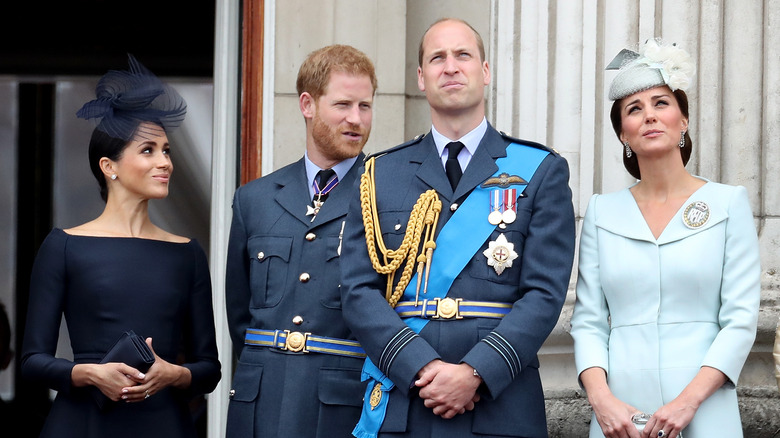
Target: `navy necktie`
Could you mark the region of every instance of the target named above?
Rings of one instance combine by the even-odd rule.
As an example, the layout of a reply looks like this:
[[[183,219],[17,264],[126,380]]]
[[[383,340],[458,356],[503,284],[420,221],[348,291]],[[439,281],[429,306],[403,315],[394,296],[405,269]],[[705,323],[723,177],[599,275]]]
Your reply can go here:
[[[448,157],[445,164],[445,170],[453,191],[455,190],[462,175],[462,171],[457,158],[464,145],[460,142],[450,142],[446,147],[448,150]]]

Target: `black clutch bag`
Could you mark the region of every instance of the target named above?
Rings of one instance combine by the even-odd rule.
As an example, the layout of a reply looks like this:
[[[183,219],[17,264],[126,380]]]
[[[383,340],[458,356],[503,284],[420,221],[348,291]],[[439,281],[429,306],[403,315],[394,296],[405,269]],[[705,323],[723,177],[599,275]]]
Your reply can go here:
[[[141,373],[146,373],[155,361],[153,353],[142,337],[130,330],[125,332],[108,351],[100,362],[102,364],[113,362],[121,362],[139,370]],[[97,387],[93,387],[92,395],[101,410],[111,399],[105,396]]]

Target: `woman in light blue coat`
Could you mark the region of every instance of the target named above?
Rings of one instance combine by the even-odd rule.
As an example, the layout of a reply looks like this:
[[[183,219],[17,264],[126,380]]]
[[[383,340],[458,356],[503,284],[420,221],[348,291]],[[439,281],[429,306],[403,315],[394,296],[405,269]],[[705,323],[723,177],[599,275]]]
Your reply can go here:
[[[693,147],[688,131],[688,101],[685,91],[695,70],[685,50],[650,39],[637,53],[624,50],[609,67],[621,68],[610,87],[612,125],[622,144],[624,166],[639,182],[619,192],[592,196],[583,223],[579,253],[579,272],[572,326],[577,371],[594,413],[590,429],[590,437],[653,437],[684,438],[742,437],[742,431],[735,386],[755,337],[760,297],[760,268],[757,235],[745,187],[715,183],[689,173],[685,168]]]

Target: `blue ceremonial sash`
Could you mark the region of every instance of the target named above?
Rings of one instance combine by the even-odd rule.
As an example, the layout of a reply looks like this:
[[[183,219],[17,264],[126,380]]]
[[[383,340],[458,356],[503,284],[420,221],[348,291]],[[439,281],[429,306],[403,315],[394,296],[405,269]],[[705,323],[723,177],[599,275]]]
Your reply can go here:
[[[441,298],[446,296],[453,281],[495,229],[496,225],[490,224],[487,219],[486,207],[490,205],[490,193],[495,187],[484,187],[478,186],[471,193],[442,228],[436,239],[436,247],[431,263],[426,299]],[[386,376],[366,357],[361,377],[362,381],[368,381],[361,418],[351,434],[358,438],[376,438],[386,413],[388,397],[387,393],[394,387],[393,382]],[[527,186],[537,169],[549,152],[544,150],[513,143],[507,146],[507,156],[496,160],[499,169],[493,176],[498,176],[503,173],[520,176],[525,180],[524,184],[512,184],[506,187]],[[415,333],[419,333],[430,320],[422,318],[411,317],[402,319]],[[416,273],[403,293],[404,300],[415,300],[417,294]],[[376,383],[381,383],[382,395],[378,406],[372,409],[370,405],[370,397]]]

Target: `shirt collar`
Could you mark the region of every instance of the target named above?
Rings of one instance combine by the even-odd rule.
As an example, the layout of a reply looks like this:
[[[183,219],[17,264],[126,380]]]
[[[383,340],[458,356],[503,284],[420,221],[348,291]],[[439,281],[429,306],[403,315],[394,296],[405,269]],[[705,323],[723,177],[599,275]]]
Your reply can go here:
[[[469,152],[470,156],[474,155],[481,140],[487,130],[487,120],[483,117],[482,121],[479,125],[459,139],[450,139],[438,132],[434,126],[432,126],[431,131],[434,142],[440,157],[445,157],[444,149],[448,143],[455,141],[459,141],[464,144],[466,150]]]
[[[314,196],[314,191],[313,186],[316,175],[322,169],[312,162],[309,158],[307,153],[305,153],[304,159],[306,171],[307,185],[311,196]],[[357,157],[353,157],[342,161],[332,167],[340,181],[344,178],[357,159]]]

